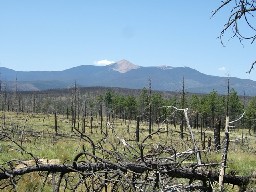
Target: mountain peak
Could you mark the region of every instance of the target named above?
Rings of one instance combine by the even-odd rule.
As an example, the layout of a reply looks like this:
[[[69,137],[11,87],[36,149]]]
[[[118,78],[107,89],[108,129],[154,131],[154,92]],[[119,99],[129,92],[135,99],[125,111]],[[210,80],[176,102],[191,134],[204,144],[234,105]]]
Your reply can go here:
[[[133,69],[136,69],[140,67],[140,66],[134,64],[124,59],[122,60],[121,60],[115,63],[110,65],[112,68],[112,69],[121,73],[125,73]]]

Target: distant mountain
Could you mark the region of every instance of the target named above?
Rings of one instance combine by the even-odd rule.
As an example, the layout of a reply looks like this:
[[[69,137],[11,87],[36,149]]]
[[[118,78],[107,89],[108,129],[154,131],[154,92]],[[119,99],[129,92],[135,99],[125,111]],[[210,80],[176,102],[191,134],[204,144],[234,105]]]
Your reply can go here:
[[[136,65],[135,65],[132,63],[126,60],[123,60],[119,61],[116,63],[114,63],[110,65],[109,65],[112,69],[121,73],[125,73],[133,69],[137,69],[141,67]]]
[[[225,94],[227,90],[227,78],[207,75],[188,67],[173,67],[169,66],[151,67],[144,67],[133,64],[125,59],[120,61],[106,66],[83,65],[60,71],[15,71],[11,69],[0,67],[1,81],[7,85],[7,89],[15,89],[17,83],[18,90],[24,91],[25,90],[43,90],[59,88],[67,88],[73,86],[75,81],[80,86],[88,87],[97,86],[116,87],[137,89],[141,89],[148,86],[148,80],[151,79],[152,85],[152,89],[163,91],[181,91],[182,87],[182,79],[185,78],[185,88],[187,92],[196,93],[208,93],[215,89],[218,93]],[[230,86],[236,90],[241,95],[243,95],[245,90],[246,95],[256,95],[256,82],[251,80],[232,77],[230,77]]]

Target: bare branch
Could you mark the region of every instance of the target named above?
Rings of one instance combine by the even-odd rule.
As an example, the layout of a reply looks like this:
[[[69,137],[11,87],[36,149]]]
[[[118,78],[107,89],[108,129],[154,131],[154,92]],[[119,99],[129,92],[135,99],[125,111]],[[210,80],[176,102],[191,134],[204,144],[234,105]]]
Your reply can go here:
[[[7,170],[4,172],[0,172],[0,180],[6,179],[20,175],[28,174],[29,173],[42,171],[43,172],[50,172],[57,173],[57,172],[65,174],[75,172],[96,172],[106,170],[116,170],[121,171],[124,173],[128,172],[129,170],[135,173],[143,173],[152,169],[143,164],[139,164],[129,163],[122,164],[122,169],[120,169],[120,165],[118,166],[113,164],[103,163],[93,163],[87,164],[79,163],[76,169],[74,169],[73,165],[48,165],[42,164],[44,165],[33,166],[16,170]],[[173,177],[180,178],[195,179],[204,181],[210,179],[216,181],[218,180],[218,173],[207,172],[196,170],[185,168],[181,169],[174,167],[160,164],[159,169],[161,174],[166,174]],[[236,185],[247,185],[249,182],[249,177],[225,175],[224,178],[224,183],[228,183]]]
[[[231,30],[233,34],[231,37],[231,39],[235,37],[239,40],[242,45],[243,40],[251,41],[251,45],[255,41],[256,37],[256,27],[251,24],[255,24],[255,22],[249,21],[249,17],[254,18],[254,13],[256,10],[256,1],[252,0],[253,1],[237,0],[226,0],[221,2],[221,4],[217,9],[212,12],[212,17],[225,8],[229,8],[229,6],[231,6],[230,11],[230,15],[225,24],[221,32],[220,31],[219,39],[220,39],[223,46],[224,46],[223,38],[226,33],[226,31]],[[243,24],[246,24],[249,30],[250,29],[252,34],[248,34],[244,35],[242,31]],[[251,65],[251,69],[247,72],[250,73],[253,68],[256,61],[254,61]]]
[[[242,115],[241,113],[241,116],[235,120],[229,122],[229,124],[232,124],[240,120],[244,117],[245,113],[244,111]]]
[[[250,70],[246,73],[249,73],[249,75],[254,68],[254,64],[255,66],[256,62],[255,60],[252,64]]]

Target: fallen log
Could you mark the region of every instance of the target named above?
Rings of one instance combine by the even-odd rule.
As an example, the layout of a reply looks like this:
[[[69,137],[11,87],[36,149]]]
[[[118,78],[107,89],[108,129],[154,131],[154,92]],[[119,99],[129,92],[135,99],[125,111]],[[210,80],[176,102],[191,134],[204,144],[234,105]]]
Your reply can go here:
[[[64,174],[74,172],[91,172],[95,173],[99,171],[107,171],[111,170],[112,171],[116,170],[125,173],[129,171],[133,172],[137,174],[141,174],[145,172],[156,171],[155,166],[147,166],[141,162],[141,164],[129,163],[116,164],[112,163],[77,163],[75,167],[69,163],[68,165],[62,164],[40,164],[32,166],[25,167],[18,169],[1,169],[0,176],[0,180],[12,178],[34,172],[44,172],[59,173]],[[172,166],[164,165],[157,165],[157,171],[162,175],[167,175],[174,178],[182,178],[194,180],[209,181],[218,181],[219,177],[218,172],[214,172],[201,170],[196,170],[189,168],[184,168]],[[228,175],[224,175],[223,182],[235,185],[237,185],[242,188],[245,189],[248,184],[250,180],[250,177],[244,176]]]

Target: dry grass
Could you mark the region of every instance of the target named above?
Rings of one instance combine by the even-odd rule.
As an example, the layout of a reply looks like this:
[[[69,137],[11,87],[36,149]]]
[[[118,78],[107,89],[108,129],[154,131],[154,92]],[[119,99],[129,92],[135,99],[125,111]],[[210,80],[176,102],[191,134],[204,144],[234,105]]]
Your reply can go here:
[[[80,152],[84,148],[92,153],[92,148],[88,140],[79,138],[79,134],[71,133],[71,121],[64,116],[58,114],[58,131],[59,135],[55,136],[54,125],[54,114],[30,114],[24,113],[0,112],[0,117],[5,116],[5,124],[2,117],[2,130],[7,131],[14,140],[26,150],[24,153],[19,146],[13,144],[10,140],[1,141],[0,146],[1,157],[0,164],[7,167],[6,162],[16,159],[21,160],[32,160],[31,155],[25,152],[32,153],[34,157],[49,159],[59,159],[61,163],[72,162],[75,155]],[[256,146],[255,137],[248,135],[248,130],[243,130],[243,136],[247,136],[242,142],[241,138],[242,136],[241,131],[230,133],[231,142],[230,143],[230,150],[228,154],[228,164],[227,173],[249,176],[256,172]],[[136,121],[129,121],[115,120],[112,125],[112,129],[106,128],[106,119],[104,119],[103,131],[108,130],[108,137],[102,142],[104,149],[112,151],[118,150],[128,160],[134,161],[134,155],[127,153],[121,139],[123,139],[133,147],[137,148],[140,143],[148,134],[148,127],[147,123],[140,123],[141,134],[139,143],[135,142],[135,135]],[[186,129],[184,141],[179,138],[179,129],[169,126],[169,133],[156,134],[150,139],[146,140],[144,144],[146,153],[160,146],[172,146],[178,153],[194,148],[187,130]],[[42,180],[37,172],[22,177],[19,182],[18,187],[25,191],[37,191],[42,185]],[[86,135],[91,138],[96,145],[104,137],[101,133],[99,122],[96,118],[93,122],[93,132],[91,135],[89,116],[86,122]],[[221,155],[222,151],[216,152],[202,152],[202,158],[205,163],[219,163],[221,159]],[[200,134],[199,130],[193,130],[196,137],[199,148],[201,148]],[[213,134],[211,130],[205,130],[206,137],[211,136],[213,139]],[[51,182],[49,181],[44,188],[50,191],[52,190]],[[192,157],[186,160],[186,163],[194,162],[196,158]],[[155,124],[152,131],[156,131],[159,127]],[[97,156],[102,157],[101,151],[97,151]],[[166,130],[166,125],[159,126]],[[82,125],[82,120],[80,123],[80,132]],[[113,160],[110,155],[108,160]],[[112,188],[109,184],[108,188]]]

